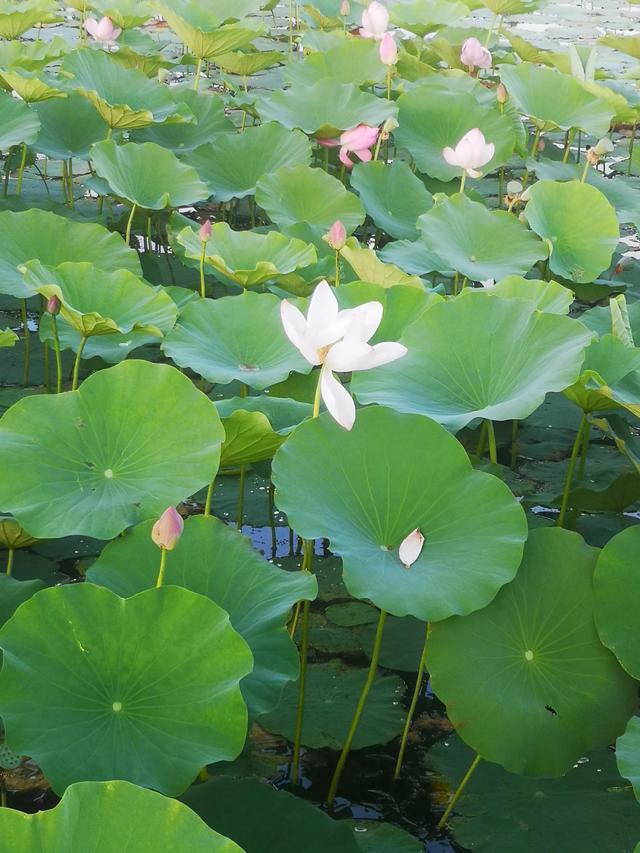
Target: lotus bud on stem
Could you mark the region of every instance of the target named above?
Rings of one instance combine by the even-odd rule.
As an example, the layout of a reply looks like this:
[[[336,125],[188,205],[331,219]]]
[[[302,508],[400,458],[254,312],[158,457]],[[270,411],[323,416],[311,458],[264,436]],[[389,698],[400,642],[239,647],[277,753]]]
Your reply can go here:
[[[72,385],[71,390],[74,391],[78,389],[79,373],[79,368],[83,351],[87,342],[88,338],[87,336],[83,335],[78,346],[72,377]]]
[[[174,507],[168,507],[154,524],[151,533],[152,540],[161,550],[161,556],[159,570],[156,583],[156,589],[163,585],[166,568],[167,553],[174,549],[183,532],[184,526],[184,522],[182,518]]]
[[[329,231],[321,238],[335,251],[335,287],[339,286],[340,282],[340,251],[346,245],[347,235],[344,224],[338,219],[331,227]]]
[[[205,267],[206,249],[207,243],[212,234],[212,224],[210,219],[207,219],[198,231],[201,243],[200,268],[200,295],[203,300],[206,296],[205,283]]]
[[[57,323],[57,317],[61,309],[61,301],[55,294],[47,300],[46,309],[51,316],[52,333],[54,342],[54,350],[56,365],[56,393],[61,393],[62,387],[62,370],[60,344]]]

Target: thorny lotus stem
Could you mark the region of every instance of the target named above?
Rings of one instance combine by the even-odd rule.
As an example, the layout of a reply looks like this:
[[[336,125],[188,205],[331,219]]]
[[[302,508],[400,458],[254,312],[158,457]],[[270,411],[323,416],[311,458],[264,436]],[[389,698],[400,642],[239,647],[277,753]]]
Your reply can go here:
[[[56,365],[56,393],[61,393],[62,389],[62,368],[60,346],[57,324],[57,317],[52,314],[51,316],[52,326],[52,330],[54,345],[54,350]]]
[[[28,326],[27,307],[27,303],[26,299],[21,299],[21,319],[23,330],[24,339],[23,346],[23,386],[26,387],[29,381],[30,361],[30,335]]]
[[[201,243],[200,268],[200,295],[203,300],[206,296],[205,285],[205,268],[206,246],[207,245],[206,241],[202,240]]]
[[[14,549],[10,547],[8,550],[7,563],[6,568],[6,572],[7,576],[11,576],[12,572],[14,557]]]
[[[360,696],[348,734],[332,778],[327,799],[327,803],[330,807],[334,802],[341,777],[345,765],[370,691],[373,685],[380,655],[383,633],[387,616],[387,612],[381,609],[377,627],[368,674]]]
[[[430,631],[430,623],[426,624],[425,640],[420,658],[414,691],[407,715],[393,776],[393,781],[397,780],[400,774],[406,749],[408,737],[422,686],[427,650],[427,643]]]
[[[83,336],[79,344],[74,365],[72,379],[72,385],[71,390],[77,390],[78,384],[78,379],[80,362],[83,351],[85,346],[88,339],[86,336]]]
[[[511,447],[511,452],[510,467],[514,470],[516,467],[517,462],[518,446],[518,431],[519,423],[517,419],[512,420]]]
[[[575,133],[575,129],[571,128],[567,133],[563,155],[562,159],[562,163],[567,163],[569,157],[571,146]]]
[[[562,499],[560,510],[557,522],[558,528],[563,526],[568,504],[578,453],[582,443],[583,435],[588,424],[586,417],[583,413],[582,419],[575,438],[569,462]]]
[[[299,780],[300,754],[303,723],[308,662],[309,630],[309,623],[310,601],[305,600],[303,604],[302,630],[300,656],[300,674],[293,751],[291,776],[293,783],[297,784]],[[301,571],[306,572],[311,572],[314,552],[314,540],[305,540],[303,561]]]
[[[496,442],[495,431],[493,423],[490,419],[487,419],[487,430],[489,445],[489,450],[490,460],[492,464],[497,464],[497,449]]]
[[[630,139],[629,148],[629,158],[627,170],[627,175],[631,175],[632,167],[632,161],[634,146],[635,139],[637,127],[637,122],[633,122],[632,129],[632,134]]]
[[[193,89],[197,92],[199,89],[200,79],[202,64],[202,58],[198,58],[198,60],[195,73]]]
[[[18,196],[21,195],[23,179],[24,172],[26,163],[27,151],[27,147],[26,143],[23,143],[21,160],[18,173],[17,186],[16,191]]]
[[[477,754],[454,794],[449,804],[437,826],[439,830],[444,826],[450,815],[454,807],[469,781],[481,760],[481,756]]]
[[[134,203],[131,209],[127,224],[125,237],[126,245],[129,246],[130,244],[131,232],[133,220],[137,207],[138,206]]]
[[[160,564],[158,574],[156,582],[156,588],[162,587],[164,580],[166,569],[167,554],[167,550],[162,546],[161,551]]]

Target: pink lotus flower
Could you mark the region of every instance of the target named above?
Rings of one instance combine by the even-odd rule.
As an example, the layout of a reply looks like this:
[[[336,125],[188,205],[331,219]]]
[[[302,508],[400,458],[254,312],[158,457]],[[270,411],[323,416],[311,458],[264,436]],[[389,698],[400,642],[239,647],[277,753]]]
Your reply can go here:
[[[399,546],[399,557],[406,569],[409,569],[416,561],[420,555],[425,541],[424,537],[419,528],[415,528],[412,532],[408,534]]]
[[[493,158],[495,151],[494,143],[487,143],[483,134],[478,128],[474,128],[462,137],[454,149],[446,146],[443,150],[443,157],[449,165],[460,167],[465,173],[474,178],[480,177],[482,173],[478,169],[486,164]]]
[[[380,42],[379,49],[379,53],[381,61],[384,65],[390,67],[396,64],[398,56],[398,49],[394,37],[390,32],[386,32]]]
[[[105,44],[113,43],[122,32],[121,28],[114,27],[112,20],[104,15],[99,22],[93,18],[88,18],[85,22],[85,28],[90,35],[98,42]]]
[[[330,414],[345,429],[350,430],[355,422],[355,405],[349,393],[332,372],[348,372],[370,369],[393,361],[405,355],[407,348],[397,342],[385,342],[374,345],[367,343],[381,323],[383,310],[381,303],[375,301],[369,302],[352,309],[340,310],[334,290],[323,280],[316,287],[310,300],[306,318],[297,307],[285,300],[281,304],[281,318],[286,335],[311,365],[322,365],[320,377],[320,390],[322,398]]]
[[[56,295],[52,295],[47,301],[46,305],[46,309],[48,313],[55,316],[59,314],[61,309],[61,301]]]
[[[354,153],[362,162],[367,162],[372,159],[372,155],[369,149],[376,143],[379,133],[379,128],[361,124],[356,127],[341,134],[339,142],[340,146],[339,159],[347,168],[352,168],[354,164],[347,154]]]
[[[212,227],[211,220],[207,219],[202,225],[198,232],[200,239],[203,243],[207,242],[211,236],[212,232]]]
[[[465,40],[462,45],[460,58],[463,65],[466,65],[471,72],[476,67],[484,69],[488,69],[492,67],[492,57],[490,51],[482,45],[477,38],[472,37]]]
[[[340,251],[346,243],[347,237],[347,233],[344,225],[339,219],[331,227],[327,234],[322,237],[335,252]]]
[[[372,0],[363,12],[361,22],[360,35],[364,38],[371,38],[377,40],[381,40],[386,32],[389,21],[389,14],[387,10],[381,3],[376,0]]]
[[[344,17],[348,16],[350,12],[350,5],[349,0],[342,0],[340,7],[340,16]]]
[[[174,507],[169,507],[163,513],[153,526],[151,533],[151,537],[154,543],[159,547],[168,551],[173,550],[183,531],[184,523],[182,518]]]

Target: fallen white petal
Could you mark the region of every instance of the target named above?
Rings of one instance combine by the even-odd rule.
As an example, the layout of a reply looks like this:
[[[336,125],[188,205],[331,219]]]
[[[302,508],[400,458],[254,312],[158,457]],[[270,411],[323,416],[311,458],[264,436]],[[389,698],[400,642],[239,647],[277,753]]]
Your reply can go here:
[[[404,566],[408,569],[414,564],[420,555],[424,544],[424,537],[418,527],[408,534],[399,546],[399,557]]]

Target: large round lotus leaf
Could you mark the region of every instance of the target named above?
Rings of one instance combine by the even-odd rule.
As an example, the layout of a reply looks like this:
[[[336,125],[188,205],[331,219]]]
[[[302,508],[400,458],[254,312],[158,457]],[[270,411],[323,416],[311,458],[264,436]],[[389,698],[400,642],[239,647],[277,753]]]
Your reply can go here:
[[[217,138],[214,142],[201,146],[183,159],[196,170],[217,202],[226,202],[233,198],[242,198],[255,192],[256,185],[263,175],[267,175],[285,165],[289,166],[299,164],[309,165],[311,158],[311,146],[307,137],[299,131],[290,131],[276,123],[269,123],[246,129],[242,134],[226,134]]]
[[[548,246],[517,219],[506,211],[490,211],[481,203],[472,201],[465,194],[457,193],[442,201],[420,217],[419,226],[422,231],[422,240],[431,254],[436,258],[440,258],[439,271],[454,269],[471,280],[500,279],[508,275],[525,275],[536,262],[548,256]]]
[[[396,826],[373,819],[357,821],[352,819],[345,822],[353,828],[356,842],[361,853],[423,853],[423,843],[413,836]]]
[[[210,598],[228,613],[232,626],[245,639],[254,655],[254,670],[242,683],[242,693],[252,715],[268,712],[275,706],[286,682],[297,679],[299,666],[297,651],[286,630],[286,621],[295,603],[303,599],[315,599],[318,584],[312,574],[287,572],[265,561],[250,545],[246,538],[214,517],[194,516],[186,520],[179,545],[168,557],[164,583],[183,587]],[[106,546],[86,575],[91,582],[107,587],[120,596],[128,597],[155,585],[158,569],[158,549],[151,539],[152,520],[137,526]]]
[[[234,51],[220,55],[216,57],[216,65],[229,74],[235,74],[245,79],[275,65],[283,63],[284,59],[283,54],[279,51],[257,50],[247,49],[243,51]]]
[[[613,322],[611,308],[608,306],[599,306],[592,308],[580,315],[581,322],[596,333],[600,337],[613,333]],[[640,343],[640,300],[627,305],[627,313],[629,324],[634,342]]]
[[[157,9],[172,30],[197,58],[211,60],[218,56],[246,46],[261,34],[258,30],[244,27],[219,26],[225,19],[223,11],[215,7],[211,9],[195,3],[183,3],[169,5],[162,3],[155,4]],[[231,13],[235,17],[242,17],[242,12],[239,8]]]
[[[406,329],[400,340],[409,350],[402,359],[374,370],[355,373],[351,387],[362,403],[377,402],[400,411],[427,415],[455,432],[479,416],[494,420],[524,419],[533,413],[550,391],[561,391],[577,379],[591,335],[577,320],[537,311],[533,303],[523,300],[492,298],[482,293],[469,292],[460,298],[447,302],[437,303]]]
[[[343,284],[335,291],[341,308],[352,308],[370,301],[380,302],[384,309],[381,323],[371,340],[372,344],[384,341],[397,341],[401,336],[405,328],[421,316],[428,309],[443,300],[439,294],[411,287],[395,286],[390,287],[359,281]]]
[[[115,332],[128,333],[134,330],[147,332],[159,337],[174,326],[178,313],[177,306],[162,288],[153,289],[128,270],[112,272],[101,271],[89,263],[64,263],[56,267],[45,267],[38,261],[31,261],[23,267],[26,285],[48,299],[54,296],[61,301],[60,316],[80,335],[87,336],[111,334]]]
[[[30,42],[15,40],[0,43],[0,67],[5,68],[17,67],[32,71],[42,69],[51,62],[60,58],[69,52],[70,46],[66,40],[58,36],[54,36],[51,40],[46,42],[41,40]]]
[[[367,676],[368,669],[347,667],[340,660],[333,660],[327,663],[313,664],[308,666],[302,744],[314,749],[328,747],[337,751],[344,744],[358,699]],[[405,715],[402,700],[405,690],[404,682],[395,675],[377,675],[370,692],[352,747],[358,749],[389,742],[401,732]],[[298,685],[291,682],[286,688],[276,709],[260,718],[260,725],[269,732],[280,734],[293,742],[296,720]]]
[[[393,264],[408,274],[419,276],[431,272],[439,271],[439,267],[443,264],[442,259],[433,251],[427,248],[423,240],[419,239],[415,241],[405,240],[398,240],[386,244],[379,253],[380,259],[389,264]]]
[[[598,137],[605,135],[608,131],[614,111],[606,101],[591,94],[571,75],[545,68],[541,68],[529,62],[524,62],[518,65],[501,65],[500,76],[510,95],[518,105],[524,114],[531,118],[542,130],[552,130],[558,128],[565,130],[576,128]]]
[[[502,765],[511,772],[534,776],[564,775],[584,752],[606,746],[622,732],[637,703],[637,686],[598,639],[593,618],[593,572],[597,554],[578,534],[558,528],[531,530],[518,574],[483,611],[433,624],[427,647],[427,666],[435,693],[447,706],[449,717],[463,739],[484,758]]]
[[[225,440],[222,445],[220,467],[232,467],[270,460],[284,441],[284,436],[279,435],[273,431],[268,419],[261,411],[247,411],[239,408],[225,417],[221,415],[223,427],[225,431]]]
[[[6,473],[0,480],[0,506],[14,515],[24,528],[38,538],[56,538],[76,534],[108,539],[144,519],[157,517],[170,505],[174,505],[210,483],[217,470],[223,432],[215,406],[178,371],[169,366],[131,360],[89,376],[78,391],[50,396],[29,396],[15,403],[0,420],[0,468]]]
[[[546,313],[560,314],[564,315],[568,314],[574,299],[572,291],[557,282],[523,278],[519,276],[507,276],[492,287],[487,288],[485,292],[491,296],[508,299],[524,299],[533,303],[537,309]],[[465,289],[464,293],[472,292]]]
[[[397,285],[407,286],[424,290],[424,283],[416,276],[406,274],[398,267],[380,260],[373,249],[361,246],[356,238],[352,236],[340,252],[341,258],[347,262],[357,277],[357,280],[387,288]]]
[[[529,189],[529,200],[525,209],[525,216],[532,229],[547,241],[550,247],[549,264],[553,272],[571,281],[585,283],[593,281],[609,266],[620,237],[620,232],[615,210],[599,190],[589,185],[574,181],[567,182],[539,181]]]
[[[109,271],[124,269],[141,276],[141,269],[138,253],[127,247],[122,237],[97,224],[76,222],[51,212],[35,209],[15,213],[10,211],[0,212],[0,292],[21,298],[32,296],[34,292],[26,285],[18,268],[31,260],[38,260],[45,265],[55,266],[64,262],[91,262],[100,270]]]
[[[91,158],[96,174],[106,180],[114,193],[143,208],[156,210],[187,205],[208,198],[209,191],[194,169],[182,162],[170,151],[154,143],[129,143],[119,147],[112,139],[95,144],[91,151]]]
[[[274,223],[283,230],[299,224],[305,224],[315,236],[320,237],[327,232],[337,220],[341,221],[349,234],[365,220],[365,210],[356,195],[347,191],[338,179],[319,169],[300,164],[295,166],[285,167],[262,177],[257,186],[255,195],[256,201],[266,212]]]
[[[631,781],[637,801],[640,801],[640,717],[634,716],[628,723],[626,731],[616,742],[616,758],[620,774]]]
[[[88,159],[91,147],[97,142],[105,139],[108,131],[107,125],[87,100],[77,93],[71,93],[67,99],[53,99],[38,104],[35,109],[42,125],[34,146],[38,152],[42,153],[53,159],[66,159],[73,158]]]
[[[295,238],[291,239],[276,231],[271,231],[265,234],[248,231],[234,231],[223,221],[214,225],[205,250],[205,264],[235,283],[245,288],[260,285],[270,281],[280,281],[284,286],[291,273],[301,267],[305,267],[317,261],[316,249],[310,244]],[[197,231],[189,226],[178,233],[177,241],[184,250],[186,257],[199,264],[202,253],[202,241]]]
[[[277,90],[259,102],[258,109],[263,121],[275,121],[289,129],[299,129],[322,138],[338,137],[341,132],[362,124],[376,126],[397,115],[397,106],[393,102],[362,91],[354,84],[338,83],[333,79],[324,79],[311,86],[299,84],[285,90]]]
[[[212,830],[187,807],[174,800],[124,781],[104,782],[79,782],[69,787],[58,805],[51,810],[28,814],[4,808],[0,813],[0,833],[3,841],[1,849],[18,853],[87,853],[121,853],[128,850],[137,853],[155,853],[159,850],[170,850],[174,853],[243,853],[234,842]]]
[[[163,350],[178,366],[190,368],[211,382],[225,384],[235,380],[243,382],[253,388],[260,390],[287,378],[290,372],[308,373],[311,368],[285,336],[280,317],[280,300],[272,294],[261,294],[245,291],[244,295],[189,303],[182,313],[176,326],[164,341]]]
[[[37,592],[46,587],[45,584],[39,579],[21,581],[4,573],[0,573],[0,626],[2,626],[13,614],[19,606],[30,598]]]
[[[486,109],[470,94],[439,90],[426,84],[403,95],[398,99],[399,112],[398,116],[399,126],[394,134],[397,144],[410,152],[420,170],[442,181],[448,181],[461,175],[461,168],[447,164],[442,152],[445,147],[454,147],[469,130],[479,127],[487,140],[495,145],[495,157],[481,169],[486,173],[507,162],[513,153],[515,142],[515,135],[511,119],[494,109]]]
[[[88,583],[44,589],[23,605],[0,631],[0,647],[3,651],[0,710],[8,744],[15,752],[31,756],[39,765],[58,794],[73,782],[124,779],[174,796],[185,790],[205,763],[234,759],[242,749],[247,729],[247,711],[238,682],[252,670],[252,656],[244,639],[231,627],[227,613],[207,597],[173,586],[147,590],[125,600],[108,590]]]
[[[20,69],[0,70],[0,83],[10,92],[15,92],[20,98],[28,103],[41,102],[50,99],[66,99],[67,94],[57,87],[56,82],[42,71],[38,74]]]
[[[397,616],[412,615],[425,621],[443,619],[452,614],[470,613],[491,601],[499,588],[513,578],[521,558],[526,529],[524,513],[506,486],[495,477],[472,469],[467,454],[457,440],[436,423],[422,416],[405,415],[377,406],[360,410],[350,433],[342,429],[327,415],[301,424],[277,453],[271,468],[278,507],[286,513],[290,524],[303,538],[330,538],[332,550],[343,558],[344,581],[353,597],[371,599],[376,605]],[[410,569],[405,568],[397,554],[401,541],[417,527],[426,538],[422,552]]]
[[[209,142],[215,134],[234,132],[235,127],[225,113],[224,103],[218,95],[201,94],[191,89],[178,89],[174,94],[176,101],[185,103],[194,115],[195,121],[176,125],[169,124],[153,125],[133,131],[130,138],[135,142],[152,142],[175,152],[190,151]]]
[[[0,7],[0,36],[6,39],[16,39],[35,25],[49,23],[59,20],[51,10],[47,8],[48,3],[28,2],[17,6],[15,2],[8,2],[4,1]]]
[[[6,150],[13,146],[21,143],[32,144],[37,137],[40,123],[37,113],[25,103],[0,92],[0,150]]]
[[[586,412],[608,411],[622,406],[633,411],[635,407],[640,407],[640,349],[626,346],[622,341],[608,333],[599,340],[594,340],[586,350],[585,359],[578,382],[564,390],[565,396]]]
[[[154,16],[155,12],[153,4],[144,0],[91,0],[91,8],[101,16],[106,15],[118,26],[124,28],[132,28],[141,26]],[[131,34],[125,34],[125,39]]]
[[[182,800],[210,826],[233,839],[250,853],[311,853],[359,853],[352,830],[346,822],[334,820],[311,803],[256,779],[234,779],[223,776],[193,787],[183,795]]]
[[[324,51],[318,51],[309,55],[301,62],[291,62],[283,67],[283,78],[289,84],[307,86],[312,86],[320,81],[331,79],[343,84],[355,84],[359,86],[381,82],[386,76],[386,67],[380,62],[379,43],[372,39],[351,38],[343,43]]]
[[[449,821],[456,841],[466,849],[479,853],[565,853],[572,851],[583,853],[633,853],[640,831],[640,812],[631,793],[616,770],[614,752],[606,748],[582,758],[564,777],[552,779],[535,779],[512,775],[496,764],[482,761],[474,772]],[[445,777],[451,792],[456,789],[473,761],[474,753],[456,736],[430,749],[429,756],[439,774]],[[439,784],[435,789],[439,798]]]
[[[72,79],[65,84],[69,91],[76,91],[91,103],[109,127],[127,130],[146,126],[154,123],[179,122],[192,119],[193,115],[186,107],[180,109],[174,100],[169,88],[152,81],[140,71],[128,69],[112,60],[108,54],[102,50],[83,49],[74,51],[64,58],[61,71]]]
[[[598,559],[594,576],[595,612],[596,626],[601,640],[616,656],[624,668],[635,678],[640,678],[640,645],[637,638],[637,616],[640,605],[640,528],[633,527],[616,534],[603,548]]]
[[[394,238],[417,239],[419,232],[416,223],[419,216],[431,209],[433,203],[431,195],[426,189],[422,181],[415,175],[404,161],[396,160],[389,166],[378,161],[357,164],[352,170],[351,185],[359,194],[367,213],[373,220],[377,226]]]

